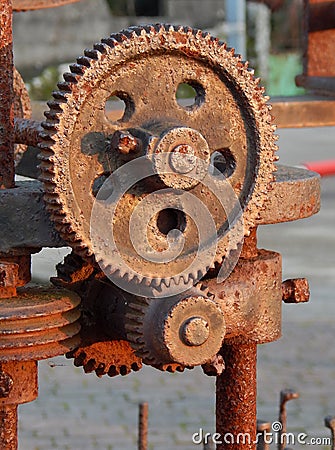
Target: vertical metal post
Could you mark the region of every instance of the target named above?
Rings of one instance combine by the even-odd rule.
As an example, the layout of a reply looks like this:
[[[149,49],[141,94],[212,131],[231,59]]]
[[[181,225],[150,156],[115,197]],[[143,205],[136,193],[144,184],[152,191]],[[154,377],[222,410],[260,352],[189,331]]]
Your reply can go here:
[[[234,48],[246,59],[246,41],[245,22],[246,0],[226,0],[225,7],[227,27],[227,42],[229,46]]]
[[[141,403],[139,406],[139,431],[138,446],[138,450],[147,450],[148,448],[148,403],[144,402],[146,403]]]
[[[0,188],[9,188],[14,187],[14,128],[13,105],[13,52],[12,29],[12,0],[1,0],[0,15]]]
[[[220,440],[222,443],[217,446],[217,450],[255,450],[256,446],[256,370],[257,348],[255,343],[234,340],[224,344],[220,352],[225,361],[225,370],[222,375],[217,377],[216,390],[216,431],[220,436]]]
[[[0,448],[7,450],[16,450],[18,445],[17,432],[17,419],[18,421],[17,412],[17,405],[3,405],[0,409]]]
[[[279,416],[279,421],[282,425],[279,431],[279,435],[278,450],[286,450],[287,433],[287,416],[286,403],[291,400],[299,398],[299,393],[291,389],[285,389],[280,392]]]
[[[257,450],[270,450],[269,442],[269,438],[271,431],[271,422],[257,421],[257,438],[258,436],[257,443]]]

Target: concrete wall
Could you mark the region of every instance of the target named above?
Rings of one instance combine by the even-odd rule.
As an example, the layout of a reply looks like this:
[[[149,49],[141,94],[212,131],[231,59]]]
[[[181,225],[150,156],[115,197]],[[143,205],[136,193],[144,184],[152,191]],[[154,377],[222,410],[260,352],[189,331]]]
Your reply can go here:
[[[195,26],[203,28],[215,26],[217,22],[223,20],[223,9],[225,0],[165,0],[163,7],[166,17],[116,17],[111,15],[105,0],[83,0],[78,3],[57,8],[18,13],[14,13],[14,53],[16,66],[22,72],[26,72],[28,68],[41,69],[49,65],[56,65],[63,62],[74,62],[77,56],[82,55],[84,48],[91,48],[93,44],[103,38],[128,26],[141,23],[166,22]]]
[[[19,70],[32,66],[37,67],[43,67],[48,65],[66,61],[74,62],[76,57],[82,54],[85,48],[91,48],[94,43],[114,32],[129,25],[126,18],[112,17],[104,0],[84,0],[78,3],[61,7],[37,11],[14,13],[14,51],[15,63]]]
[[[183,24],[191,24],[194,26],[201,28],[212,27],[216,25],[216,23],[222,21],[224,17],[224,10],[225,0],[206,0],[208,1],[200,0],[165,0],[165,12],[168,17],[176,19]]]

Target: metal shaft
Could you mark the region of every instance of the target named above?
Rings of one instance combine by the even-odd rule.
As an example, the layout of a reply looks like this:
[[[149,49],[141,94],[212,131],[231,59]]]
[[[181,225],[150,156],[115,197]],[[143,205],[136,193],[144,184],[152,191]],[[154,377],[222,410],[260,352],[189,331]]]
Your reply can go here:
[[[256,439],[256,370],[257,348],[255,343],[235,342],[224,344],[220,352],[224,358],[226,368],[222,375],[217,377],[216,390],[216,430],[220,437],[221,444],[217,445],[217,450],[254,450],[256,447],[255,443]]]
[[[16,450],[18,445],[17,432],[17,418],[18,420],[17,411],[17,405],[3,405],[0,410],[0,448],[7,450]]]
[[[138,446],[138,450],[147,450],[148,448],[148,403],[144,402],[146,403],[141,403],[139,406],[139,431]]]
[[[0,10],[0,188],[10,188],[14,186],[14,140],[13,123],[14,119],[13,114],[13,100],[14,96],[13,85],[13,53],[12,30],[12,0],[2,0]]]
[[[39,133],[43,131],[43,129],[40,122],[29,119],[19,118],[14,118],[14,139],[15,143],[20,144],[25,144],[33,146],[37,145],[39,141]]]

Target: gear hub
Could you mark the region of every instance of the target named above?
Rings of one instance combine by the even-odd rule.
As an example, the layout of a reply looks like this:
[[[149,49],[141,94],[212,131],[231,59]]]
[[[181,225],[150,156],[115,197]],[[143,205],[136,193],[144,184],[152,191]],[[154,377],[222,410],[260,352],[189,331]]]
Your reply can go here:
[[[203,292],[199,289],[194,288],[189,291],[179,295],[163,298],[156,298],[134,301],[129,305],[126,324],[127,335],[138,354],[142,357],[144,362],[155,366],[173,363],[188,367],[204,364],[213,359],[220,349],[225,335],[225,322],[223,313],[219,306]]]

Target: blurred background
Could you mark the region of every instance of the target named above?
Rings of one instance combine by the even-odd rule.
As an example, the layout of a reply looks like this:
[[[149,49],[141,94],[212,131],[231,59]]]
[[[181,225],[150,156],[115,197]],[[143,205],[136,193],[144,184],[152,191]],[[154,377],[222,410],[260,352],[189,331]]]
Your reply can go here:
[[[36,100],[43,100],[49,97],[55,83],[69,62],[73,62],[77,56],[81,55],[83,50],[111,33],[135,24],[163,22],[187,25],[209,31],[214,35],[225,41],[243,56],[262,78],[270,95],[294,95],[305,92],[294,85],[294,76],[301,72],[302,24],[302,12],[303,0],[266,0],[259,2],[239,0],[84,0],[76,4],[48,10],[35,11],[15,14],[14,25],[14,40],[15,64],[29,86],[31,97]]]

